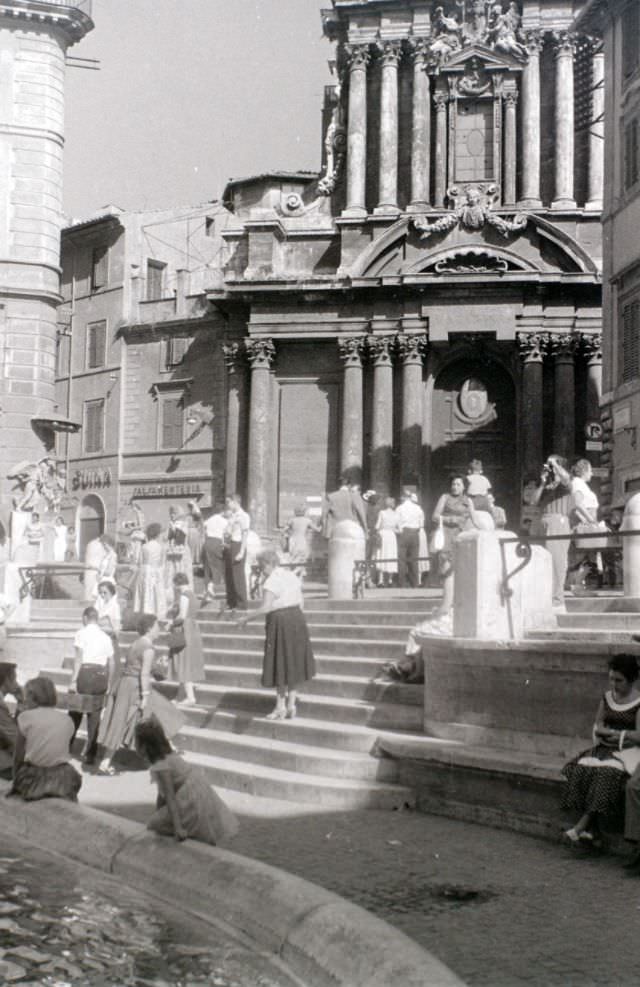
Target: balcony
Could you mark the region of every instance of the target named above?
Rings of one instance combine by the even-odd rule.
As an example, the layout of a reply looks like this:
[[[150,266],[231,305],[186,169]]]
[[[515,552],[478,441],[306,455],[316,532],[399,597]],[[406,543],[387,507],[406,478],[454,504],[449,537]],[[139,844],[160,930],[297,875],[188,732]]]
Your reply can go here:
[[[28,20],[36,19],[42,22],[51,22],[64,27],[71,35],[74,41],[78,41],[93,28],[92,13],[93,0],[0,0],[0,14]]]

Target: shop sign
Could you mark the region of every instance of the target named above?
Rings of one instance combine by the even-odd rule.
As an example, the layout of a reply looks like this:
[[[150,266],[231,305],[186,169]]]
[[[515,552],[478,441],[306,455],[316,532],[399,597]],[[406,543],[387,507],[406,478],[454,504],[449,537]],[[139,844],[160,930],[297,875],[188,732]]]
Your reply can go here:
[[[134,487],[132,495],[134,499],[138,498],[173,497],[194,497],[201,496],[203,492],[200,484],[177,483],[169,484],[163,483],[161,484],[148,484]]]
[[[83,469],[74,471],[71,480],[71,488],[73,491],[90,489],[101,489],[111,487],[112,483],[112,474],[110,468],[96,468],[92,469]]]

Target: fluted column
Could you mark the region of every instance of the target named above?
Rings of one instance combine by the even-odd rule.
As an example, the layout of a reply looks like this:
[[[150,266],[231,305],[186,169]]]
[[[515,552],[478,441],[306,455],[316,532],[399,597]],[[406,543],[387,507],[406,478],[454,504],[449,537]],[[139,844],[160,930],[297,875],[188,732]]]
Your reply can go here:
[[[245,480],[245,464],[241,453],[246,447],[243,431],[246,420],[247,379],[245,357],[245,352],[239,341],[224,343],[222,347],[227,371],[227,411],[225,453],[225,494],[232,494],[237,491],[244,494]]]
[[[575,43],[573,36],[569,34],[556,34],[554,47],[556,60],[555,101],[555,196],[551,207],[558,209],[575,207],[574,186],[574,66]]]
[[[390,490],[392,479],[393,415],[393,373],[392,354],[395,341],[395,335],[369,336],[368,347],[373,360],[373,398],[370,467],[370,483],[378,493],[387,494]]]
[[[516,109],[518,98],[518,91],[507,91],[504,96],[505,106],[504,139],[504,169],[503,192],[503,204],[511,206],[516,204],[516,163],[517,152],[516,129]]]
[[[253,528],[260,534],[268,531],[268,477],[272,472],[270,458],[270,440],[273,424],[273,416],[271,406],[272,383],[271,374],[271,366],[275,356],[275,347],[271,339],[247,340],[245,344],[251,368],[251,378],[248,445],[248,502],[247,509],[251,518]]]
[[[583,334],[582,339],[583,347],[587,360],[587,389],[586,412],[587,422],[600,422],[601,416],[602,381],[602,336],[599,332],[595,334]]]
[[[411,47],[413,63],[412,151],[411,164],[411,202],[409,208],[415,211],[422,211],[430,205],[430,156],[431,126],[430,81],[427,71],[427,60],[428,48],[425,39],[417,39],[412,42]]]
[[[362,482],[363,446],[363,380],[362,357],[365,342],[364,337],[350,337],[338,340],[339,353],[344,363],[344,374],[342,394],[342,421],[340,470],[343,475],[348,475],[351,482]]]
[[[401,44],[397,41],[379,42],[377,47],[381,57],[382,63],[380,114],[380,148],[378,212],[398,211],[398,64],[401,52]]]
[[[543,333],[518,333],[517,339],[521,357],[523,361],[522,388],[522,404],[520,434],[521,438],[521,457],[523,478],[538,477],[543,463],[543,367],[544,349],[548,342],[548,335]]]
[[[554,360],[554,405],[553,428],[553,451],[568,458],[573,456],[575,449],[575,372],[574,359],[576,347],[576,337],[570,333],[562,334],[550,334],[550,345]]]
[[[434,99],[436,118],[435,170],[434,179],[434,206],[439,207],[444,206],[446,191],[447,145],[447,108],[448,98],[445,92],[435,92]]]
[[[528,208],[539,208],[541,204],[540,176],[541,132],[540,59],[540,55],[543,45],[542,36],[537,32],[530,32],[526,38],[526,46],[529,54],[528,61],[523,70],[521,86],[522,103],[522,176],[521,205]]]
[[[398,336],[397,347],[402,363],[402,419],[400,480],[403,485],[418,485],[421,469],[423,404],[423,358],[427,348],[428,336],[424,334]]]
[[[593,211],[601,211],[603,207],[604,161],[604,128],[605,94],[604,86],[605,60],[604,52],[601,44],[595,44],[592,49],[592,93],[589,138],[588,200],[586,204],[586,208]]]
[[[367,45],[351,45],[345,47],[349,60],[349,86],[347,140],[347,200],[345,214],[353,216],[366,216],[366,202],[365,198],[366,178],[367,108],[367,69],[369,58],[369,49]]]

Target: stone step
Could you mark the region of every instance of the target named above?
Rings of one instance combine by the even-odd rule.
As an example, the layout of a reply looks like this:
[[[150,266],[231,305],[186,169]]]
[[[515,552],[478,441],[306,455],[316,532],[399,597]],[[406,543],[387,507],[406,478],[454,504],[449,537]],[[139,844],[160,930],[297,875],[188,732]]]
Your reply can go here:
[[[640,632],[640,612],[589,612],[584,611],[575,613],[557,614],[558,627],[564,629],[604,629],[619,630],[628,629]]]
[[[188,726],[181,730],[176,740],[176,745],[189,754],[205,754],[227,759],[311,775],[319,775],[329,778],[338,778],[395,782],[397,775],[397,765],[389,758],[372,757],[369,753],[353,752],[297,743],[293,739],[283,740],[274,738],[242,735]]]
[[[327,675],[359,677],[369,682],[381,675],[385,660],[359,657],[326,655],[315,653],[317,672]],[[262,666],[263,650],[230,650],[216,649],[214,650],[205,650],[205,663],[229,668],[244,667],[260,670]]]
[[[604,645],[608,644],[635,645],[631,630],[590,629],[586,628],[563,628],[552,631],[537,631],[527,636],[529,640],[552,641],[559,643],[581,642]],[[637,630],[640,632],[640,625]]]
[[[338,656],[354,658],[365,658],[385,660],[399,658],[404,652],[404,640],[356,638],[343,641],[337,638],[314,636],[311,640],[314,652],[326,656]],[[219,651],[263,651],[264,635],[250,635],[243,637],[231,634],[207,635],[202,639],[205,649],[215,654]],[[123,637],[124,642],[128,643],[127,638]],[[162,645],[162,638],[158,641]]]
[[[367,638],[379,638],[389,640],[405,641],[409,632],[417,622],[401,622],[380,624],[369,621],[361,624],[351,624],[340,621],[317,621],[315,619],[306,623],[312,640],[318,637],[338,637],[342,639],[359,639],[366,635]],[[264,641],[264,623],[252,622],[245,628],[236,628],[233,624],[223,621],[216,622],[198,619],[204,642],[211,635],[224,634],[242,641],[251,638],[259,637]]]
[[[414,596],[403,597],[390,595],[382,591],[378,591],[380,595],[373,595],[364,599],[356,600],[330,601],[326,599],[305,599],[305,610],[307,614],[314,610],[328,609],[333,612],[346,611],[383,613],[384,612],[398,612],[405,611],[421,613],[424,609],[430,609],[441,597],[441,591],[424,591],[416,591]]]
[[[395,784],[365,780],[317,775],[308,776],[300,773],[253,763],[247,764],[225,758],[191,752],[188,759],[203,769],[211,784],[253,795],[263,796],[316,805],[320,808],[349,809],[376,808],[381,809],[400,809],[406,805],[413,806],[414,802],[413,791],[409,788]]]
[[[423,699],[423,687],[419,685],[409,685],[392,682],[378,682],[355,676],[336,676],[317,674],[314,678],[303,685],[305,694],[361,700],[368,702],[398,702],[422,707]],[[260,688],[261,673],[259,669],[247,667],[238,667],[231,669],[226,666],[216,665],[206,665],[205,670],[207,683],[223,687],[249,689]]]

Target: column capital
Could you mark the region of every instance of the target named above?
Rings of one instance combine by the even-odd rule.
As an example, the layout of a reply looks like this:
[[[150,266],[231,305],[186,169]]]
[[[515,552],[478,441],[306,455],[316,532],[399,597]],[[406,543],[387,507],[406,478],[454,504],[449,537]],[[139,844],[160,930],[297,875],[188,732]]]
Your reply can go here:
[[[344,361],[345,366],[362,368],[362,358],[365,346],[365,338],[361,336],[352,336],[354,337],[339,338],[337,339],[340,358]]]
[[[251,339],[245,340],[245,348],[252,370],[261,369],[270,369],[276,354],[275,346],[272,340],[268,339]]]
[[[553,31],[551,34],[555,54],[557,58],[563,57],[573,57],[576,51],[577,39],[575,35],[570,32]]]
[[[583,349],[589,366],[597,365],[602,363],[602,333],[581,333],[580,335]]]
[[[417,38],[413,37],[408,39],[407,43],[407,47],[413,62],[414,66],[426,69],[429,64],[431,52],[428,39],[424,38]]]
[[[505,104],[510,107],[516,107],[518,101],[519,95],[518,91],[514,90],[503,91],[503,96]]]
[[[579,342],[579,338],[574,333],[549,333],[549,345],[551,353],[558,362],[572,362],[574,358]]]
[[[428,346],[428,333],[406,335],[402,334],[397,337],[397,351],[402,361],[403,365],[420,364],[421,365]]]
[[[445,110],[449,101],[449,93],[439,90],[433,94],[433,101],[437,112],[441,112]]]
[[[245,352],[242,348],[240,341],[227,342],[222,343],[222,350],[226,367],[229,374],[235,373],[239,368],[245,356]]]
[[[362,70],[366,70],[368,64],[370,60],[370,49],[368,44],[348,44],[344,46],[344,50],[347,56],[348,64],[350,71]]]
[[[373,360],[374,366],[392,366],[392,357],[395,346],[397,335],[388,335],[376,336],[370,335],[367,340],[368,351]]]
[[[374,46],[376,52],[382,62],[383,66],[397,66],[402,53],[402,43],[398,40],[377,40]]]
[[[535,332],[531,333],[519,332],[517,335],[517,341],[520,352],[520,356],[524,364],[533,363],[542,363],[544,356],[549,344],[549,333]]]
[[[537,30],[530,30],[524,34],[524,43],[529,55],[539,55],[543,48],[544,44],[544,37],[541,31]]]

